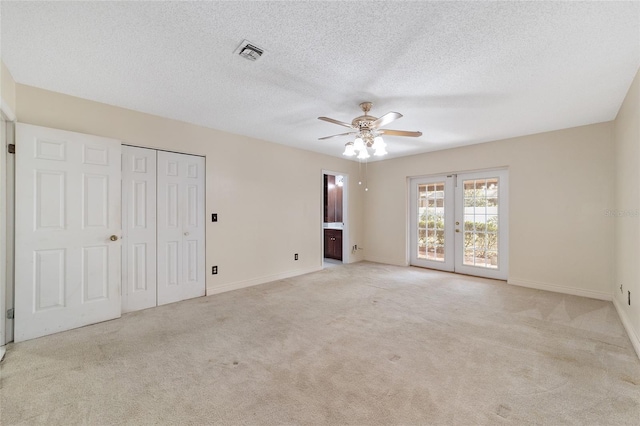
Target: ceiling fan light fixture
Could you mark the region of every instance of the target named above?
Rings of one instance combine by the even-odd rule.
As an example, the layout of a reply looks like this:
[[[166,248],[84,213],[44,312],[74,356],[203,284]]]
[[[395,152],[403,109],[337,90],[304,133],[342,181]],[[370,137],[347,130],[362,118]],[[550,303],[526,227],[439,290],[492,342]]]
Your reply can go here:
[[[353,142],[349,142],[345,144],[345,150],[343,153],[344,156],[351,157],[356,155],[356,154]]]
[[[378,118],[368,114],[373,104],[370,102],[361,102],[360,107],[364,114],[355,118],[349,123],[322,116],[318,117],[319,120],[339,125],[350,129],[349,132],[318,138],[323,140],[335,137],[351,135],[355,135],[355,141],[346,143],[343,156],[351,157],[357,154],[357,159],[364,160],[371,156],[367,149],[372,148],[372,154],[377,157],[381,157],[388,154],[386,150],[387,144],[381,136],[391,136],[418,137],[422,136],[422,132],[417,131],[393,130],[385,128],[388,124],[404,116],[397,112],[389,112]]]

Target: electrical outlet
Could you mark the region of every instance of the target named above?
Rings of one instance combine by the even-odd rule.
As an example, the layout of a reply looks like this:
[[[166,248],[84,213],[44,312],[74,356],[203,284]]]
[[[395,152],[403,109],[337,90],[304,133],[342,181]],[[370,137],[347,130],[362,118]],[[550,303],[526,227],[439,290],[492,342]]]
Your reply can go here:
[[[218,221],[218,217],[217,213],[212,213],[212,222],[216,222]]]
[[[628,290],[628,304],[630,307],[631,303],[630,290],[629,292]]]
[[[298,259],[298,253],[295,253],[294,258],[295,261],[299,260]]]
[[[218,266],[212,266],[212,274],[214,275],[218,274]]]

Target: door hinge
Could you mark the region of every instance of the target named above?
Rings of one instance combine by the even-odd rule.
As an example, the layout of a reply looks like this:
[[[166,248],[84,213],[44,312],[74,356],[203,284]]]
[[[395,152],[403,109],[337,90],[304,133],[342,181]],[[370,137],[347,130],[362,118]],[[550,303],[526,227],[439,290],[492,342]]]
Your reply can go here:
[[[14,308],[10,308],[12,309],[8,309],[7,312],[6,318],[9,319],[14,319]]]
[[[8,153],[13,154],[15,154],[15,144],[8,144]]]

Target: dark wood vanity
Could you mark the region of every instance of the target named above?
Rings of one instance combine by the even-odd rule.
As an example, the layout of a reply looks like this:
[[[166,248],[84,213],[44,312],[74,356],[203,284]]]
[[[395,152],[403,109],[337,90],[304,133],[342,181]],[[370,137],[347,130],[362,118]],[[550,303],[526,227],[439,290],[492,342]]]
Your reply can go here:
[[[342,260],[342,229],[324,229],[324,257],[338,260]]]

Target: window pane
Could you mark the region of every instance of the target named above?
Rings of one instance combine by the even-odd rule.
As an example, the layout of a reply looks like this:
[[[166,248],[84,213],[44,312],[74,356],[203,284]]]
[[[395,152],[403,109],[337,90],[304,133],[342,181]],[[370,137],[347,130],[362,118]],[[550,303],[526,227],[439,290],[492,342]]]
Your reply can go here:
[[[444,194],[445,182],[439,182],[435,183],[418,185],[418,237],[417,258],[439,261],[444,261],[444,215],[445,213],[444,202],[445,192]]]
[[[498,178],[493,178],[468,180],[463,182],[464,194],[464,253],[463,264],[489,268],[497,268],[498,250]]]

